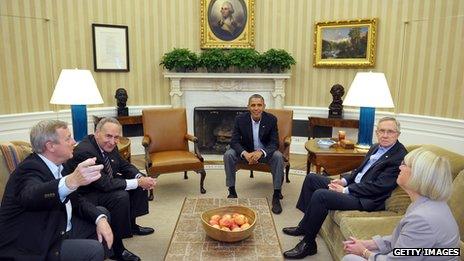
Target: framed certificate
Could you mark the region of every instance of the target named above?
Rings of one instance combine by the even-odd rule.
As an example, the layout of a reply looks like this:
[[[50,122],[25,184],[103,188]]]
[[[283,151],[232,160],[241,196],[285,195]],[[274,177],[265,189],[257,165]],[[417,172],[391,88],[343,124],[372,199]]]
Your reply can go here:
[[[100,24],[92,24],[93,51],[94,57],[94,71],[99,72],[109,71],[116,72],[127,72],[130,70],[129,63],[129,55],[128,32],[128,26]]]

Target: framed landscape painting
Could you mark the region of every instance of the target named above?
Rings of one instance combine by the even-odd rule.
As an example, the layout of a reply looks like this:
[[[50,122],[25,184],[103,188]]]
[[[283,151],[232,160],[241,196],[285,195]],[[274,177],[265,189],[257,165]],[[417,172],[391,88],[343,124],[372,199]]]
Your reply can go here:
[[[201,0],[201,49],[212,48],[254,48],[254,0]]]
[[[313,65],[316,67],[373,67],[375,64],[376,30],[377,19],[367,19],[340,21],[322,22],[315,23]]]

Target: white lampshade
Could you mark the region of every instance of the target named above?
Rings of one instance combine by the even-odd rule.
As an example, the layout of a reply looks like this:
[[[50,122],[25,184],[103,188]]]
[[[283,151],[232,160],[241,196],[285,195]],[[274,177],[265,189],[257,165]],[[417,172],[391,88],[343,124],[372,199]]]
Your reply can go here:
[[[63,69],[61,72],[50,101],[51,104],[74,105],[102,104],[103,100],[98,89],[95,81],[90,71],[89,70],[69,69]]]
[[[393,108],[394,105],[384,73],[374,72],[358,72],[355,77],[353,81],[343,102],[343,105],[350,106],[364,107],[381,108]]]

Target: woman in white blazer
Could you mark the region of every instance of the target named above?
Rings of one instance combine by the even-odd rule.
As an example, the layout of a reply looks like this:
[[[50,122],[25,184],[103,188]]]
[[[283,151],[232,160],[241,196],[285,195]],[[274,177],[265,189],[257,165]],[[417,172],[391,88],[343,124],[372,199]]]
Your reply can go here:
[[[397,184],[407,192],[412,202],[409,206],[404,216],[396,227],[391,235],[382,237],[376,235],[370,240],[360,240],[353,238],[344,242],[344,249],[348,254],[342,260],[395,260],[399,259],[410,260],[458,260],[460,256],[425,256],[422,251],[419,256],[400,256],[393,253],[395,248],[458,248],[460,240],[458,226],[446,202],[450,198],[452,190],[452,178],[448,160],[422,148],[418,148],[407,154],[403,162],[400,166],[400,173],[397,179]]]

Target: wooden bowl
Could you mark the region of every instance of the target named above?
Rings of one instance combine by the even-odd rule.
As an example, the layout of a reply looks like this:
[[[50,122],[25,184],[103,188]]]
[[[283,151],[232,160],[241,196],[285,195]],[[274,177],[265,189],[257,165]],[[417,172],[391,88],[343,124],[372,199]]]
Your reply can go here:
[[[204,230],[208,236],[216,240],[224,242],[235,242],[243,240],[249,237],[252,233],[255,227],[256,221],[257,216],[255,211],[247,207],[238,205],[232,206],[227,206],[208,210],[202,213],[201,217]],[[244,230],[240,231],[227,231],[221,230],[211,226],[209,223],[209,221],[213,215],[218,215],[231,214],[236,213],[242,214],[247,217],[250,225],[250,227]]]

